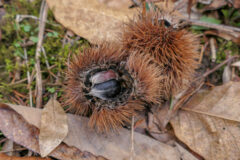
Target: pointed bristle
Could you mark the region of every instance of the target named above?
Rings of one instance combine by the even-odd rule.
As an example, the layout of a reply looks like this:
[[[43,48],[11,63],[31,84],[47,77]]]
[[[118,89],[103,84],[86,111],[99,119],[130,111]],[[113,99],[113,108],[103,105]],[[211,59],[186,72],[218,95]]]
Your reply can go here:
[[[145,55],[136,53],[134,53],[129,56],[127,63],[127,67],[129,71],[133,76],[137,82],[136,89],[137,95],[143,97],[143,100],[150,103],[160,103],[162,96],[163,87],[162,82],[164,78],[162,75],[163,75],[163,71],[161,67],[160,67],[154,63],[151,63],[155,60],[149,55]]]
[[[124,29],[122,42],[124,47],[122,47],[130,52],[136,52],[139,54],[148,54],[152,56],[157,64],[161,65],[159,68],[163,67],[163,75],[166,77],[163,84],[165,88],[165,97],[168,98],[176,93],[187,84],[186,82],[191,80],[196,68],[199,66],[197,60],[199,57],[199,41],[197,37],[193,34],[184,29],[180,29],[174,28],[176,24],[172,22],[167,26],[159,22],[159,20],[166,20],[163,18],[168,17],[168,14],[159,15],[159,13],[150,12],[146,16],[146,18],[137,18],[133,20],[126,25]]]
[[[136,54],[130,54],[126,52],[119,47],[114,47],[111,45],[101,45],[97,47],[85,50],[80,54],[74,57],[73,61],[70,64],[67,73],[67,85],[65,90],[66,92],[66,103],[70,106],[70,110],[78,114],[90,114],[89,126],[95,128],[100,132],[105,131],[114,130],[126,123],[130,122],[132,116],[136,114],[139,111],[143,110],[146,104],[160,104],[160,101],[162,93],[162,86],[160,85],[162,80],[162,71],[156,63],[151,63],[155,60],[148,55]],[[120,86],[121,90],[116,97],[109,99],[98,94],[107,92],[112,88],[105,88],[107,84],[113,80],[120,83],[115,83]],[[93,84],[95,82],[103,84],[102,87],[107,90],[102,90],[96,94],[91,94],[91,89],[96,89],[94,84],[87,85],[89,78]],[[95,74],[90,74],[93,70]],[[112,73],[110,78],[109,74]],[[98,89],[93,91],[99,91]]]
[[[96,128],[98,132],[107,132],[111,130],[112,131],[117,131],[118,129],[118,128],[127,123],[128,124],[130,123],[131,117],[135,115],[136,113],[136,111],[140,111],[144,109],[144,108],[143,104],[136,101],[132,101],[134,102],[130,102],[123,106],[118,106],[116,109],[102,108],[98,110],[94,110],[90,118],[89,125],[92,128]]]
[[[90,69],[97,66],[103,66],[107,64],[105,63],[117,63],[123,60],[124,60],[127,55],[125,52],[121,52],[119,47],[116,46],[112,44],[104,44],[106,43],[90,48],[84,50],[83,53],[79,53],[79,54],[74,56],[73,59],[68,67],[68,69],[66,73],[67,77],[67,85],[65,88],[66,95],[65,96],[65,100],[66,98],[65,104],[70,106],[69,110],[77,114],[84,114],[88,113],[91,109],[91,102],[87,99],[86,99],[84,91],[85,86],[83,81],[84,77],[84,72],[86,72]]]

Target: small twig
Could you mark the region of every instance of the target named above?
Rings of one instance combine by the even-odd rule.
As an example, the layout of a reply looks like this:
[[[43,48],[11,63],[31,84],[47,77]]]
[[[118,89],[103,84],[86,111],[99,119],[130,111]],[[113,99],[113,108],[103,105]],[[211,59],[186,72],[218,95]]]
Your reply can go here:
[[[216,66],[212,69],[206,72],[200,77],[195,79],[193,82],[198,83],[194,86],[196,87],[191,87],[186,90],[179,99],[179,100],[175,102],[173,109],[169,114],[168,119],[169,122],[172,117],[173,117],[182,106],[182,105],[186,103],[190,98],[191,97],[204,85],[204,82],[205,78],[220,68],[224,65],[236,58],[240,56],[234,56],[229,58],[220,64]],[[167,125],[167,122],[166,123]]]
[[[50,67],[47,57],[46,52],[43,46],[42,45],[41,49],[44,56],[46,65],[48,70],[51,70],[49,69]]]
[[[203,57],[204,54],[207,47],[209,43],[209,41],[208,41],[202,46],[199,60],[199,64],[201,64]]]
[[[10,83],[9,86],[11,86],[23,83],[24,82],[28,79],[27,78],[23,78],[25,79],[22,79],[13,83]]]
[[[197,20],[189,19],[184,19],[184,20],[193,25],[196,25],[205,27],[215,29],[220,31],[229,32],[233,34],[233,36],[235,32],[240,32],[240,28],[230,26],[219,24],[214,24],[201,21]]]
[[[240,57],[237,55],[232,57],[231,57],[227,59],[221,63],[216,66],[212,69],[204,73],[200,78],[205,78],[220,68],[226,64],[234,59]]]
[[[21,105],[26,106],[26,103],[23,102],[22,98],[19,97],[19,95],[15,94],[15,98],[17,99],[19,103],[17,104]]]
[[[22,98],[27,98],[27,96],[22,94],[22,93],[17,92],[19,91],[13,90],[13,92],[16,96],[17,95]]]
[[[134,116],[132,116],[131,129],[131,147],[130,156],[130,160],[134,160],[135,153],[134,148]]]
[[[46,52],[44,48],[45,47],[41,47],[42,52],[44,56],[46,65],[47,67],[47,71],[48,69],[49,74],[56,78],[58,77],[52,72],[51,73],[51,69],[47,58]]]
[[[18,66],[16,70],[15,71],[15,80],[20,80],[20,66],[19,68],[21,61],[21,59],[18,55],[16,58],[16,65]]]
[[[27,51],[25,47],[24,49],[24,55],[25,61],[27,68],[27,77],[28,83],[29,95],[30,107],[33,107],[32,93],[31,84],[31,76],[30,75],[28,62]]]
[[[48,8],[47,4],[45,0],[43,0],[41,6],[40,15],[39,30],[38,37],[38,41],[36,51],[35,57],[36,61],[35,67],[36,69],[36,85],[37,93],[36,106],[37,108],[41,108],[42,104],[42,78],[40,66],[40,56],[41,48],[43,40],[43,36],[45,27],[45,22],[47,18],[47,14]]]
[[[204,83],[204,79],[211,74],[224,65],[236,58],[240,56],[234,56],[232,57],[231,57],[226,60],[209,71],[205,72],[202,76],[194,80],[195,82],[199,82],[198,83],[194,89],[190,88],[186,92],[181,98],[174,106],[174,112],[176,112],[190,97],[194,94],[202,87]]]
[[[32,72],[30,77],[31,79],[30,78],[31,82],[36,78],[35,72],[36,72],[35,68],[34,67],[32,70]]]
[[[40,21],[40,18],[37,17],[32,15],[16,15],[16,22],[18,23],[24,20],[25,19],[29,18],[32,19],[39,21]],[[46,20],[42,22],[55,26],[61,26],[58,24],[50,23],[50,22]]]
[[[25,42],[20,44],[21,46],[21,47],[25,48],[31,46],[32,46],[36,43],[32,41],[27,41],[29,42]]]
[[[204,81],[202,80],[194,87],[190,87],[181,98],[174,106],[173,113],[172,115],[174,115],[179,108],[185,103],[189,100],[190,96],[191,98],[196,92],[197,94],[197,90],[198,92],[204,84]]]
[[[21,102],[18,102],[20,101],[16,98],[12,96],[10,96],[11,101],[15,102],[17,104],[21,104]]]

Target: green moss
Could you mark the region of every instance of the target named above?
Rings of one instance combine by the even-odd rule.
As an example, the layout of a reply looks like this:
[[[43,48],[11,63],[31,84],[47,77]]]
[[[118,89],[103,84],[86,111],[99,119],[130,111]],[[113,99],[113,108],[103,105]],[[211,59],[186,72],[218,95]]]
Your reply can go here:
[[[228,54],[233,56],[234,55],[240,55],[240,50],[237,44],[233,43],[232,41],[228,41],[221,38],[217,38],[218,45],[219,45],[217,53],[217,57],[216,62],[219,63],[224,62],[222,61],[226,60],[227,53]]]
[[[39,17],[39,12],[41,4],[41,0],[36,0],[30,3],[26,0],[13,0],[10,4],[3,6],[6,10],[6,14],[3,19],[2,26],[1,24],[2,37],[0,45],[0,65],[5,67],[0,68],[0,78],[1,82],[0,87],[0,94],[2,98],[7,100],[7,96],[12,95],[13,90],[16,90],[24,95],[28,95],[27,81],[22,82],[24,83],[10,85],[10,83],[14,77],[16,70],[20,71],[20,80],[27,78],[27,71],[30,71],[31,74],[35,67],[35,59],[36,45],[38,41],[38,33],[39,29],[37,20],[29,18],[24,19],[18,23],[16,21],[16,15],[29,15]],[[77,40],[72,44],[63,45],[63,39],[66,31],[65,28],[56,22],[53,16],[53,14],[49,9],[48,16],[44,36],[43,47],[46,53],[46,59],[42,53],[40,58],[41,64],[42,78],[44,82],[43,87],[44,95],[52,94],[56,91],[61,92],[61,86],[47,86],[47,83],[55,83],[56,80],[52,74],[59,75],[60,81],[63,81],[64,76],[62,76],[64,71],[66,67],[66,63],[69,57],[69,53],[74,54],[78,52],[84,48],[89,46],[89,43],[83,39]],[[24,49],[22,45],[25,43],[31,43],[33,44],[26,47],[26,51],[28,59],[28,64],[25,63]],[[55,67],[51,69],[51,75],[49,72],[46,65],[46,61],[48,61],[49,65]],[[35,79],[31,85],[32,90],[35,90]],[[44,101],[48,100],[49,96],[45,97]],[[20,58],[20,63],[15,60]],[[76,37],[72,37],[72,39],[76,39]],[[58,93],[59,96],[63,93]]]

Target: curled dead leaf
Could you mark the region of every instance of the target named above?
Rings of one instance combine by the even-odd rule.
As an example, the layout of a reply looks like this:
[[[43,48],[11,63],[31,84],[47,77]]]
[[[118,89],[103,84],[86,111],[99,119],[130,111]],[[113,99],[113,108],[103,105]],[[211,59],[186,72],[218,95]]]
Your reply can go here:
[[[11,105],[11,107],[5,104],[0,103],[0,129],[3,134],[8,138],[21,145],[35,152],[40,153],[39,144],[38,145],[39,137],[39,129],[33,125],[28,123],[23,117],[23,116],[16,112],[15,110],[17,110],[21,112],[35,123],[39,125],[40,125],[40,122],[41,110],[28,107],[23,107],[15,105]],[[51,152],[49,156],[55,157],[55,158],[63,160],[72,160],[85,158],[87,160],[87,159],[96,160],[103,160],[106,159],[100,156],[94,156],[94,155],[90,153],[85,151],[83,152],[78,149],[75,147],[70,147],[64,143],[61,143],[55,150]]]
[[[64,140],[54,151],[50,153],[50,156],[57,157],[63,156],[65,157],[60,159],[68,160],[70,156],[80,157],[84,157],[96,159],[102,156],[94,156],[91,154],[97,155],[101,155],[109,159],[120,160],[124,160],[129,158],[130,154],[131,140],[131,136],[130,131],[125,129],[119,130],[119,133],[100,134],[93,130],[88,127],[88,119],[83,117],[68,114],[68,123],[69,131],[68,135]],[[180,153],[172,147],[168,145],[164,144],[153,139],[143,135],[135,132],[134,135],[134,150],[136,155],[135,159],[138,160],[164,159],[169,160],[178,160],[180,156]],[[15,117],[17,115],[24,120],[20,123],[18,119],[19,125],[10,129],[6,128],[6,123],[0,121],[0,130],[5,129],[4,134],[9,138],[8,134],[16,131],[14,130],[21,130],[23,124],[31,125],[26,122],[33,123],[39,127],[39,122],[35,120],[37,119],[40,121],[41,110],[28,107],[21,106],[15,105],[10,105]],[[22,145],[30,149],[39,153],[38,142],[38,137],[39,133],[31,134],[32,127],[23,131],[23,136],[28,134],[28,137],[24,137],[26,141],[21,141],[22,138],[16,137],[12,137],[12,141],[13,140],[18,143],[20,141]],[[3,118],[7,120],[12,119],[13,115],[6,112],[4,118],[0,108],[0,118]],[[33,143],[31,142],[35,142],[33,148],[28,147]],[[69,148],[67,145],[75,147]],[[83,151],[89,151],[87,152],[80,152]],[[24,133],[25,132],[31,132],[29,133]],[[37,128],[35,129],[39,132]],[[31,113],[31,116],[28,114]]]
[[[63,140],[67,135],[68,131],[67,116],[60,103],[54,99],[52,97],[45,106],[43,110],[42,111],[41,118],[41,122],[39,139],[40,153],[42,157],[46,156],[56,148]]]
[[[238,160],[240,156],[239,148],[240,144],[240,127],[239,129],[240,121],[240,82],[229,82],[229,83],[215,88],[211,91],[200,92],[193,97],[193,99],[186,104],[171,121],[175,133],[178,138],[195,152],[202,156],[208,160],[216,159],[221,160],[229,159],[234,160]]]

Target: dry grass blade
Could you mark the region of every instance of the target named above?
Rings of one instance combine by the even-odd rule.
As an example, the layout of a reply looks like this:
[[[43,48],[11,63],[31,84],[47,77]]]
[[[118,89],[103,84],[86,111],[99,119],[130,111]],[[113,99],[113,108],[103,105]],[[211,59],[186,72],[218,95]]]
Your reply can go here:
[[[25,63],[27,67],[27,77],[28,83],[29,95],[30,107],[33,107],[33,99],[32,95],[31,82],[31,78],[29,68],[28,61],[27,50],[28,49],[24,48],[24,55]]]
[[[41,48],[43,40],[43,36],[45,28],[46,19],[47,19],[48,8],[47,4],[45,0],[43,0],[40,12],[40,19],[39,26],[38,41],[35,56],[36,62],[35,66],[36,72],[36,83],[37,93],[36,106],[37,108],[41,108],[42,106],[42,79],[40,63],[40,56]]]

